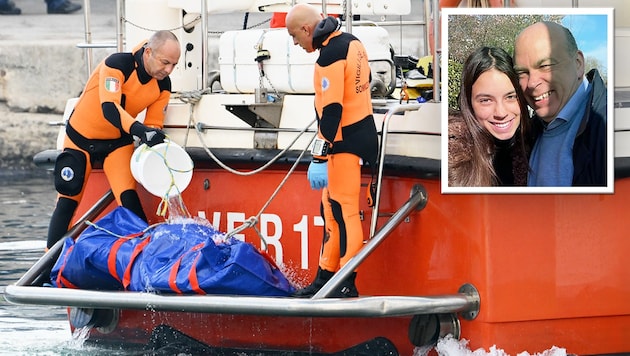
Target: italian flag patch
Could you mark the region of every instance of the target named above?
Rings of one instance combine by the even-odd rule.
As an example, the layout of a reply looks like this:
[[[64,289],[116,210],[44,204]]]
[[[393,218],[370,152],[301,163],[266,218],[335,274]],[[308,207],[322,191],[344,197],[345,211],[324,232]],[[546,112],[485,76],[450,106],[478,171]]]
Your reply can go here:
[[[118,79],[111,77],[109,77],[105,79],[105,89],[110,92],[115,92],[119,91],[120,87],[120,85]]]

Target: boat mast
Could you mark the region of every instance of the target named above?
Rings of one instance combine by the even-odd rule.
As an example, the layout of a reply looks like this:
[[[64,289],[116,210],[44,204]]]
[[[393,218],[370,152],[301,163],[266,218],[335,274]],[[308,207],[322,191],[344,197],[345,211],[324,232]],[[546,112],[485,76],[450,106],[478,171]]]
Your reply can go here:
[[[209,86],[208,79],[207,66],[209,53],[208,52],[208,21],[207,17],[208,15],[207,8],[207,4],[206,0],[201,0],[201,6],[200,10],[201,14],[201,25],[202,29],[201,50],[202,55],[201,66],[202,82],[201,88],[202,90]]]
[[[346,20],[346,32],[351,33],[352,33],[352,17],[351,8],[352,0],[344,0],[343,4],[344,4],[343,8],[345,20]]]

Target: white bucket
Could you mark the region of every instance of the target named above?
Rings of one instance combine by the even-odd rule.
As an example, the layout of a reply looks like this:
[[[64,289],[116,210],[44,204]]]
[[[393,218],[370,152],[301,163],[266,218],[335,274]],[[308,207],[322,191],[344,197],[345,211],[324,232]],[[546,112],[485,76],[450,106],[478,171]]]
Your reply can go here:
[[[178,195],[186,189],[192,179],[193,167],[193,161],[184,149],[180,146],[168,140],[163,143],[158,144],[151,147],[143,144],[136,148],[131,159],[131,169],[133,177],[149,192],[156,196],[165,198]]]

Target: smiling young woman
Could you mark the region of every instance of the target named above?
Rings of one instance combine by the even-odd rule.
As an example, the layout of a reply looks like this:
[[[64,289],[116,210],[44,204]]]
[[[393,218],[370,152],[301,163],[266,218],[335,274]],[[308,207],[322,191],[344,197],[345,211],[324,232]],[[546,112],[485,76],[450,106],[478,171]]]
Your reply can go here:
[[[448,135],[448,185],[455,187],[521,186],[527,185],[528,159],[530,147],[529,130],[529,115],[516,72],[513,68],[512,59],[503,49],[491,47],[481,47],[474,51],[465,61],[462,73],[459,101],[460,111],[449,111]]]

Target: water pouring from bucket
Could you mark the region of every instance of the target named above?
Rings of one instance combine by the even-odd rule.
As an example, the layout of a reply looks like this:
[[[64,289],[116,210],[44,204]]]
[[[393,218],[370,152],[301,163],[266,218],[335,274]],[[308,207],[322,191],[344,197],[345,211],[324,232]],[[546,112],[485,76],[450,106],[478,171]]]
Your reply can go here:
[[[133,153],[130,164],[133,177],[150,193],[158,197],[162,198],[162,202],[158,208],[158,215],[164,216],[166,212],[161,208],[164,204],[173,205],[176,201],[180,201],[180,195],[187,187],[191,181],[193,170],[193,161],[185,150],[180,146],[169,140],[165,140],[165,142],[150,147],[145,144],[138,146]],[[174,210],[186,210],[182,204]]]

